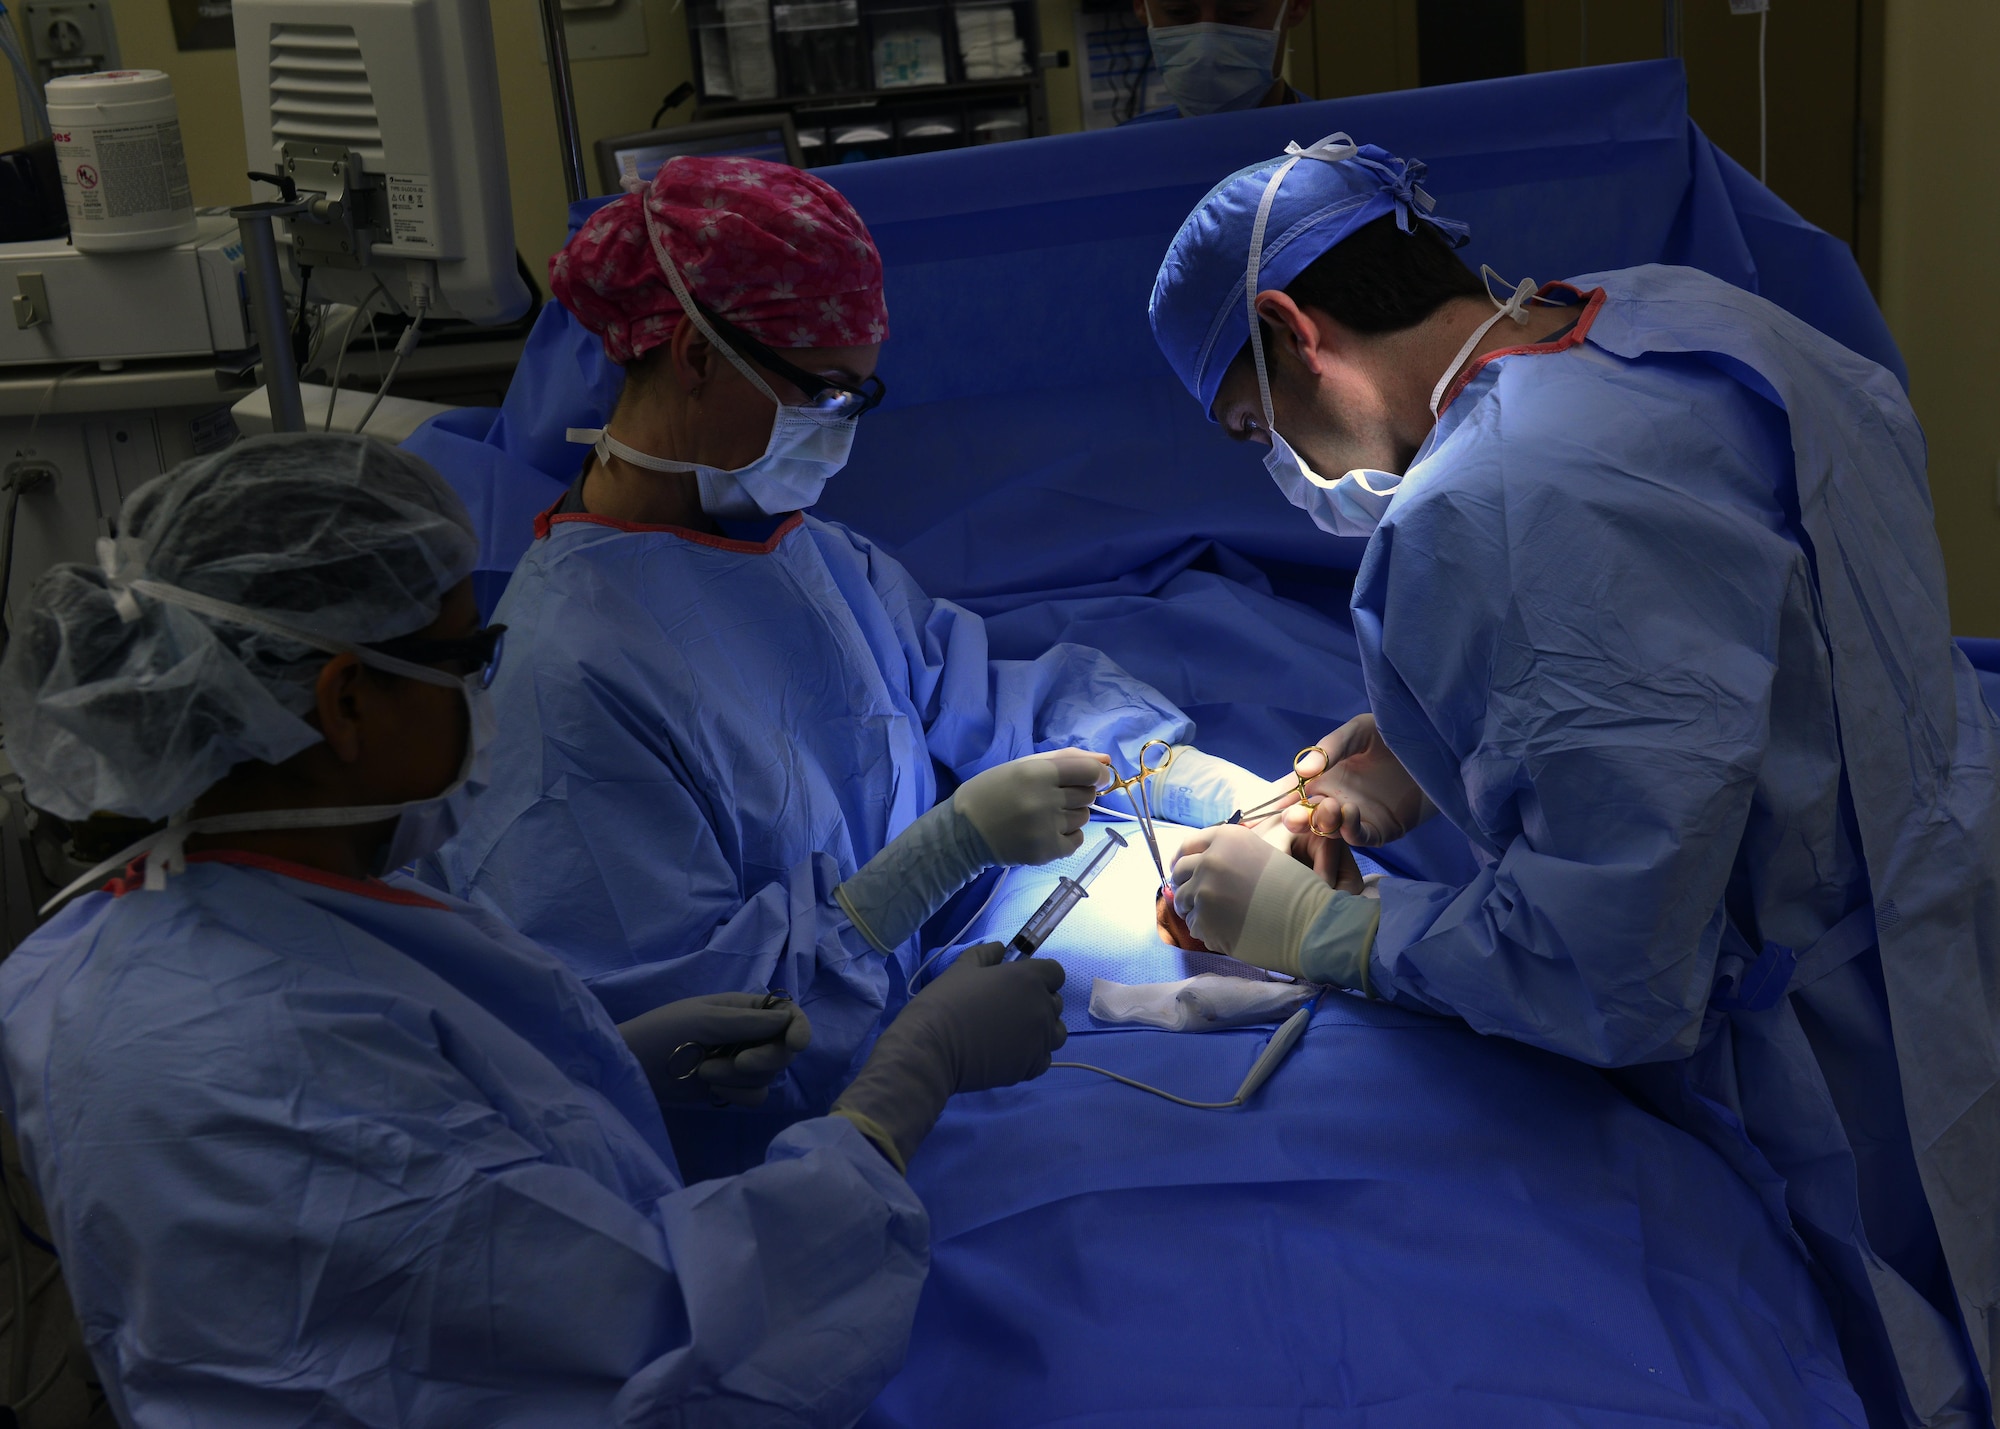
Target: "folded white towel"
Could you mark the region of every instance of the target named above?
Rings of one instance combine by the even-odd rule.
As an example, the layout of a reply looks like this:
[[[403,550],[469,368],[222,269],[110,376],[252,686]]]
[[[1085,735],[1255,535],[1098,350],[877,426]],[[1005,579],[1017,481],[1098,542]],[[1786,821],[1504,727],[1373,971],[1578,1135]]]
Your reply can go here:
[[[1207,1031],[1280,1021],[1321,991],[1315,984],[1255,980],[1249,978],[1204,974],[1173,982],[1131,986],[1094,978],[1090,1006],[1091,1016],[1106,1022],[1136,1024],[1172,1031]]]

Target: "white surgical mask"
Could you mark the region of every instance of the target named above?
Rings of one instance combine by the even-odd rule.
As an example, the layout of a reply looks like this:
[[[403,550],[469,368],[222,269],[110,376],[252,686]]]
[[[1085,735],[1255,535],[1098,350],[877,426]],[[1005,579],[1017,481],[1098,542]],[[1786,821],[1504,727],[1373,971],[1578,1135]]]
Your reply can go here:
[[[1365,538],[1373,536],[1403,480],[1402,475],[1369,469],[1355,469],[1332,481],[1315,472],[1277,431],[1259,317],[1256,308],[1264,236],[1270,211],[1284,176],[1303,158],[1335,163],[1357,155],[1358,148],[1345,133],[1336,133],[1305,149],[1289,145],[1290,158],[1273,173],[1261,197],[1252,232],[1246,272],[1246,309],[1262,408],[1271,445],[1263,463],[1283,494],[1322,530],[1337,536]],[[1435,419],[1445,390],[1486,333],[1504,316],[1526,323],[1525,305],[1535,290],[1532,281],[1524,279],[1505,304],[1494,300],[1500,310],[1480,326],[1463,345],[1434,388],[1429,404]],[[1482,276],[1492,272],[1483,265]]]
[[[192,818],[185,809],[171,816],[166,827],[134,843],[79,877],[43,906],[44,912],[145,855],[145,888],[163,890],[167,876],[185,870],[185,840],[192,835],[366,825],[394,819],[397,823],[379,864],[380,871],[394,870],[436,851],[461,826],[467,805],[487,787],[497,722],[482,673],[457,676],[362,647],[328,639],[234,604],[147,578],[130,579],[115,577],[111,587],[119,612],[127,622],[138,619],[140,595],[285,638],[333,654],[350,653],[367,666],[463,692],[468,712],[467,748],[457,776],[445,790],[429,798],[388,805],[272,810]],[[108,574],[115,566],[114,542],[100,539],[99,554]]]
[[[696,474],[700,506],[709,516],[747,521],[809,508],[818,502],[826,481],[847,463],[858,417],[784,404],[756,368],[733,349],[704,318],[669,253],[657,217],[645,209],[649,240],[684,314],[712,345],[775,405],[776,411],[764,454],[742,468],[727,469],[659,457],[628,446],[603,429],[569,428],[565,434],[569,442],[592,445],[601,463],[614,456],[643,469],[664,472],[690,472]]]
[[[1281,31],[1288,5],[1281,3],[1276,22],[1268,29],[1205,22],[1172,26],[1148,26],[1148,37],[1166,92],[1184,115],[1195,116],[1254,107],[1273,86]]]

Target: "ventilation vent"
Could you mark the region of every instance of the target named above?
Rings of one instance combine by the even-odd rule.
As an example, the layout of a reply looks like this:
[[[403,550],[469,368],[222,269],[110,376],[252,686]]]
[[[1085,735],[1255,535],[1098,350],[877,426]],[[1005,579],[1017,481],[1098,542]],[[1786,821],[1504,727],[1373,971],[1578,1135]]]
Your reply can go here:
[[[384,158],[380,123],[361,48],[351,26],[279,24],[271,30],[270,97],[273,143],[319,143],[358,151],[364,158],[379,162]]]

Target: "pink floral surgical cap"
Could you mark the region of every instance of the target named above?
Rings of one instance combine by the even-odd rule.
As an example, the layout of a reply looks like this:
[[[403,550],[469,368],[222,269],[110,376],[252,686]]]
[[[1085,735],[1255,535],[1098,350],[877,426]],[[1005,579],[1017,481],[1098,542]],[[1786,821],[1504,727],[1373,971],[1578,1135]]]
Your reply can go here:
[[[628,363],[672,339],[682,311],[663,266],[662,250],[697,302],[776,349],[878,344],[888,336],[881,259],[861,219],[841,193],[810,173],[780,164],[739,157],[676,157],[662,166],[652,183],[597,210],[549,265],[554,296],[603,342],[610,360]]]

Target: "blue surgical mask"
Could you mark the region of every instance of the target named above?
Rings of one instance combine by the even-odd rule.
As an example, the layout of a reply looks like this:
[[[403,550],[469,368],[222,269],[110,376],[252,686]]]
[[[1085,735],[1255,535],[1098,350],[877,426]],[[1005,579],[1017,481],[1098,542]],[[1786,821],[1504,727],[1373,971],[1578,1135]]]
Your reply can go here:
[[[1184,115],[1195,116],[1254,107],[1274,84],[1280,32],[1287,6],[1281,4],[1277,21],[1269,30],[1209,22],[1164,27],[1148,25],[1148,37],[1167,92]]]

